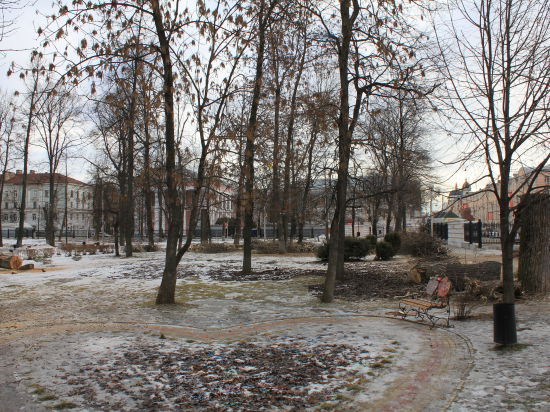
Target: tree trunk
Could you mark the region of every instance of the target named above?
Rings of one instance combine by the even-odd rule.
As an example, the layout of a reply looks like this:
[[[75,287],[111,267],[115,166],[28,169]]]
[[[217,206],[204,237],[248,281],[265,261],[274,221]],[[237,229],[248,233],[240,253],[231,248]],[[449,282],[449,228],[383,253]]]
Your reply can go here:
[[[114,226],[114,236],[115,252],[115,256],[119,257],[120,256],[119,239],[120,239],[119,232],[119,228],[118,217],[117,215],[116,220]]]
[[[163,213],[163,201],[162,190],[159,186],[157,193],[158,207],[159,211],[158,216],[158,227],[159,237],[160,239],[164,239],[164,234]]]
[[[525,196],[522,202],[525,206],[521,207],[520,224],[520,243],[519,266],[518,276],[523,289],[527,292],[532,293],[548,294],[550,291],[550,196],[542,193],[533,193]]]
[[[148,115],[144,109],[144,132],[145,136],[144,147],[144,163],[143,167],[144,169],[144,192],[145,214],[146,226],[148,245],[151,250],[154,248],[154,213],[153,211],[154,197],[152,189],[150,159],[150,137]]]
[[[348,64],[353,25],[359,11],[355,7],[350,17],[350,0],[340,0],[341,28],[341,41],[338,50],[339,79],[340,87],[338,127],[338,166],[336,190],[336,204],[331,226],[331,231],[329,255],[329,259],[323,294],[321,300],[326,303],[332,302],[334,295],[334,289],[337,276],[343,274],[343,246],[345,222],[345,215],[349,162],[351,151],[351,134],[349,110],[350,106],[349,99],[349,81],[348,77],[349,69]],[[358,95],[359,101],[362,96]]]
[[[254,188],[254,169],[255,137],[257,126],[257,118],[263,79],[263,66],[265,50],[265,41],[266,33],[272,9],[266,10],[267,6],[263,0],[260,4],[258,31],[258,43],[255,72],[253,92],[250,113],[246,133],[246,141],[244,157],[244,222],[243,245],[243,275],[249,275],[252,271],[252,263],[251,259],[252,251],[252,236],[254,200],[253,192]]]
[[[201,208],[201,244],[207,244],[209,239],[209,213],[207,208]]]
[[[35,100],[38,89],[38,77],[35,77],[33,85],[33,89],[31,93],[31,97],[29,111],[27,119],[26,133],[23,150],[23,170],[22,193],[19,214],[19,221],[16,245],[17,248],[22,246],[25,216],[26,206],[26,194],[27,186],[28,166],[29,148],[32,124],[32,120],[34,115],[35,105]],[[38,76],[39,71],[37,70],[36,76]]]
[[[182,225],[181,218],[181,207],[178,195],[176,175],[176,150],[174,116],[174,81],[169,41],[165,32],[162,11],[158,0],[151,0],[151,4],[163,67],[163,102],[165,126],[165,140],[166,162],[165,168],[166,176],[166,187],[165,202],[169,221],[163,277],[157,295],[156,304],[175,304],[175,288],[177,275],[176,271],[178,262],[177,257],[177,244]]]
[[[55,177],[53,168],[50,162],[49,187],[48,206],[47,210],[46,221],[46,242],[48,245],[55,246],[55,231],[54,224],[56,209],[55,183]]]
[[[4,162],[2,170],[2,174],[0,177],[0,247],[4,246],[3,245],[2,224],[2,206],[4,190],[6,172],[9,159],[10,138],[9,135],[6,144],[6,150]]]

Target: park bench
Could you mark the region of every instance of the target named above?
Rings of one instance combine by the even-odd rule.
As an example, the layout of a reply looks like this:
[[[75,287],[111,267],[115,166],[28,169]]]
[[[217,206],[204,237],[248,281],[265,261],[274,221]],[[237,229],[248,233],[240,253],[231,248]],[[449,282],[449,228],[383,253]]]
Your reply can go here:
[[[439,321],[449,328],[450,310],[450,306],[449,297],[451,289],[451,281],[446,277],[438,276],[430,279],[426,288],[426,296],[419,298],[410,298],[402,299],[399,303],[399,310],[396,314],[404,319],[408,316],[412,315],[421,320],[430,322],[433,328]]]

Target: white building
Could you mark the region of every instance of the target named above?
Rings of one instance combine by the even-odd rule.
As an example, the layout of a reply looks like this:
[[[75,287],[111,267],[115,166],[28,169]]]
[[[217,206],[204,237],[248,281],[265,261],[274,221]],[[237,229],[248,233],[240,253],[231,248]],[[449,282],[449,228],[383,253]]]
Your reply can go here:
[[[72,230],[89,230],[92,226],[93,202],[93,190],[92,186],[73,178],[56,173],[54,179],[55,184],[56,212],[55,226],[56,230],[61,229],[64,216],[67,208],[67,229]],[[25,227],[43,231],[45,227],[46,221],[46,211],[49,206],[49,173],[37,173],[31,170],[27,177],[27,186],[25,220]],[[23,175],[19,169],[15,175],[5,181],[4,191],[2,199],[2,229],[14,229],[18,227],[19,221],[19,208],[21,200]]]

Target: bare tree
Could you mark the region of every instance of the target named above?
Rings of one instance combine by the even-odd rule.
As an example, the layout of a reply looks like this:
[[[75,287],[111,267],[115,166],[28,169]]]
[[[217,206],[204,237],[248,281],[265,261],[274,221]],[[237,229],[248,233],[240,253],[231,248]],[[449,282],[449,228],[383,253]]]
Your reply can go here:
[[[343,274],[344,266],[343,249],[349,166],[353,137],[360,116],[372,96],[381,95],[388,90],[406,90],[413,93],[420,92],[420,87],[415,86],[413,77],[416,71],[422,71],[421,61],[416,54],[421,49],[423,35],[415,30],[405,17],[403,6],[393,3],[371,3],[358,0],[341,0],[337,10],[329,5],[321,5],[312,9],[325,31],[325,36],[337,60],[339,91],[338,139],[337,144],[338,157],[335,210],[331,225],[329,260],[322,302],[332,302],[336,277]]]
[[[2,223],[2,205],[5,181],[10,157],[10,152],[14,143],[14,127],[16,123],[15,116],[15,106],[12,98],[8,98],[5,94],[0,94],[0,161],[2,169],[1,168],[0,185],[0,246],[3,246]]]
[[[257,17],[256,22],[257,44],[256,48],[255,69],[252,96],[249,115],[246,130],[246,142],[244,151],[243,172],[244,177],[243,194],[244,216],[243,243],[243,274],[250,274],[252,270],[252,236],[254,204],[254,164],[256,133],[258,126],[258,112],[262,89],[265,56],[266,50],[266,39],[267,33],[273,21],[273,12],[279,2],[278,0],[260,0],[256,12]]]
[[[24,234],[24,229],[26,205],[27,185],[29,154],[29,148],[33,123],[36,113],[39,109],[41,98],[47,95],[47,91],[42,86],[47,83],[47,71],[43,63],[41,55],[36,51],[32,53],[31,62],[31,68],[24,70],[20,73],[20,78],[28,80],[26,95],[26,101],[27,105],[25,115],[26,119],[25,132],[25,136],[22,150],[23,158],[23,171],[21,200],[19,206],[19,222],[17,236],[16,247],[21,247]]]
[[[54,223],[57,212],[56,208],[58,200],[56,183],[60,180],[56,178],[56,174],[61,161],[67,150],[76,143],[76,138],[72,123],[80,113],[80,109],[77,98],[66,89],[62,88],[58,88],[55,93],[49,93],[45,98],[40,108],[36,113],[35,120],[39,134],[39,142],[36,143],[46,151],[49,175],[48,205],[46,209],[46,242],[50,245],[55,246],[55,230]]]
[[[461,126],[463,134],[471,139],[465,162],[483,160],[488,179],[499,206],[504,295],[502,300],[506,303],[514,303],[513,247],[520,219],[513,221],[512,215],[517,208],[510,203],[514,197],[530,191],[537,176],[550,159],[550,141],[548,137],[550,120],[550,3],[544,0],[481,0],[476,2],[458,1],[456,9],[450,10],[450,45],[444,47],[441,39],[449,92],[449,106],[459,122],[452,123]],[[529,163],[533,166],[523,182],[513,189],[511,183],[512,169]]]

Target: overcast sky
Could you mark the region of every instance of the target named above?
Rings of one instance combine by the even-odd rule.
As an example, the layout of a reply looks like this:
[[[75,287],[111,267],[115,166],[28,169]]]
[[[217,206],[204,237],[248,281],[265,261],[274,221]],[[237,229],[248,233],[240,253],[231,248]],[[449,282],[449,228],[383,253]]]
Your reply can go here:
[[[30,51],[37,43],[38,36],[36,32],[38,27],[44,27],[46,19],[42,16],[52,14],[52,0],[37,0],[34,4],[26,7],[16,12],[16,26],[11,34],[2,41],[0,49],[4,51],[0,60],[0,82],[2,90],[12,93],[22,87],[22,82],[16,77],[7,78],[6,73],[12,61],[22,65],[28,62]],[[457,152],[456,143],[447,138],[434,127],[428,139],[433,158],[450,160],[456,156]],[[467,176],[472,180],[473,171],[454,166],[448,166],[439,165],[436,169],[436,173],[441,176],[444,189],[449,190],[457,184],[461,186]],[[69,161],[69,174],[80,179],[87,180],[87,172],[90,166],[84,160]],[[43,163],[44,158],[39,148],[33,148],[31,167],[40,171],[45,170]]]

